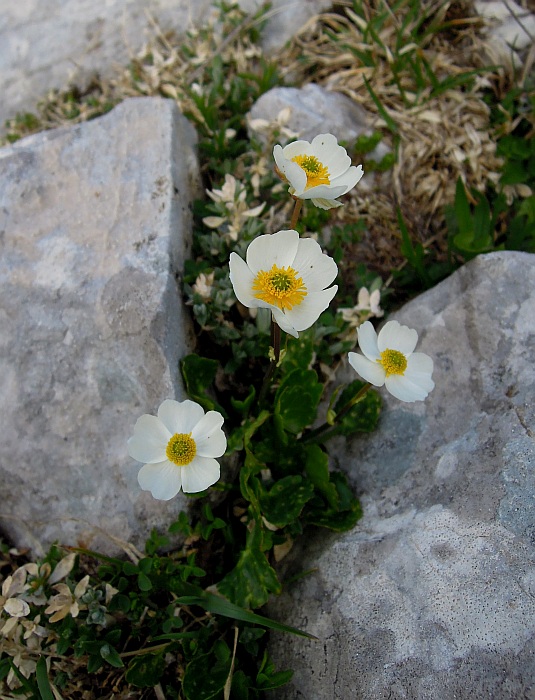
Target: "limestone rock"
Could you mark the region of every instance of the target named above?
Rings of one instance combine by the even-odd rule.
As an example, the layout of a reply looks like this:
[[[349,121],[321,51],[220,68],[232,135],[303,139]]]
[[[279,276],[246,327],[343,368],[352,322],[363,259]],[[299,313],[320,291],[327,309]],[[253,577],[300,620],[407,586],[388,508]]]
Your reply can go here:
[[[165,32],[173,31],[182,37],[187,30],[204,25],[213,7],[213,0],[95,0],[91,2],[68,2],[57,0],[25,0],[17,3],[10,0],[0,0],[0,136],[5,120],[21,112],[35,110],[36,105],[51,89],[64,90],[73,85],[83,89],[94,76],[113,77],[118,69],[126,66],[147,41],[154,40],[159,31]],[[283,46],[311,16],[330,6],[329,0],[299,0],[289,3],[285,0],[274,0],[261,42],[265,51],[270,52]],[[239,4],[247,12],[255,12],[262,4],[261,0],[240,0]]]
[[[199,185],[194,131],[170,99],[138,98],[126,101],[104,117],[74,127],[44,132],[0,150],[0,263],[0,382],[2,387],[0,461],[1,504],[0,523],[16,544],[39,551],[57,538],[63,543],[90,542],[96,525],[112,535],[141,544],[154,526],[166,527],[187,501],[184,497],[165,503],[154,500],[137,485],[138,465],[127,455],[126,442],[140,414],[154,412],[164,398],[185,398],[178,377],[178,360],[193,349],[193,339],[175,276],[182,266],[191,233],[190,207]]]
[[[323,133],[333,133],[340,140],[352,146],[361,134],[371,134],[373,117],[343,94],[330,91],[311,82],[302,88],[277,87],[263,94],[253,106],[248,116],[249,125],[262,140],[264,128],[263,122],[272,123],[276,122],[281,112],[285,111],[282,135],[287,135],[289,140],[300,138],[310,141],[317,135]],[[379,161],[389,150],[381,142],[369,157]]]
[[[273,636],[272,651],[277,667],[296,670],[292,684],[278,694],[281,699],[444,700],[504,700],[533,697],[535,689],[535,485],[534,469],[535,393],[535,256],[524,253],[500,252],[476,258],[445,281],[405,306],[392,317],[419,331],[418,349],[434,357],[436,387],[425,402],[410,404],[398,402],[383,389],[384,409],[377,433],[333,445],[332,454],[363,495],[364,517],[353,531],[345,534],[311,537],[293,566],[298,570],[315,570],[271,605],[271,616],[317,635],[319,643],[282,635]],[[347,381],[356,375],[348,368]]]
[[[494,63],[507,65],[511,63],[517,68],[521,68],[524,62],[523,57],[525,53],[532,45],[535,32],[535,14],[531,13],[512,0],[477,0],[474,4],[476,11],[485,21],[486,26],[483,32],[486,39],[484,48],[487,60]]]

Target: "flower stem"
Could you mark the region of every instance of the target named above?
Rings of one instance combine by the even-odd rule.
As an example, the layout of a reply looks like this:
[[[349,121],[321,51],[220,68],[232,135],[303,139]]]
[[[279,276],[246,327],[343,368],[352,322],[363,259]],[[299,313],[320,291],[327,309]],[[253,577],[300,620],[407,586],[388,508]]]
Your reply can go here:
[[[295,204],[291,219],[290,225],[290,229],[295,230],[297,223],[303,204],[303,200],[296,198],[295,200]]]
[[[280,357],[281,329],[272,317],[271,322],[271,340],[274,353],[264,378],[258,401],[260,406],[264,402],[271,383],[272,378],[279,361]]]
[[[331,433],[335,433],[336,429],[336,425],[351,409],[355,405],[361,401],[371,387],[371,383],[366,383],[352,399],[346,404],[342,408],[336,415],[332,424],[326,422],[317,428],[309,432],[302,437],[300,441],[301,443],[317,442],[320,437],[325,440],[331,437]]]

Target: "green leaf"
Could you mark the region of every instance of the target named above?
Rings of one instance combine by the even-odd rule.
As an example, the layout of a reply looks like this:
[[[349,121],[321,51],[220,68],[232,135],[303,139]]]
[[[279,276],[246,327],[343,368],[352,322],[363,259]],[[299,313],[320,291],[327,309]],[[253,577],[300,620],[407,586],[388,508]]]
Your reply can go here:
[[[221,654],[216,653],[217,642],[209,653],[195,656],[187,666],[184,675],[182,683],[182,692],[187,700],[210,700],[219,696],[225,685],[229,675],[231,667],[231,658],[230,653],[223,659]]]
[[[256,396],[256,391],[254,386],[251,386],[249,393],[245,399],[240,401],[231,396],[231,404],[236,411],[240,413],[244,416],[248,415],[248,414]]]
[[[218,615],[252,624],[257,624],[276,631],[285,632],[312,639],[317,639],[314,635],[283,624],[252,612],[241,607],[220,596],[206,591],[199,595],[185,596],[178,598],[176,602],[182,605],[192,606],[197,605],[207,611]]]
[[[282,422],[285,430],[292,433],[298,433],[314,421],[317,413],[317,407],[323,391],[323,385],[318,381],[316,372],[312,370],[306,370],[296,369],[286,376],[282,381],[276,393],[275,400],[275,413]]]
[[[375,430],[379,419],[381,408],[381,399],[379,394],[373,390],[369,390],[362,399],[357,402],[335,425],[333,431],[328,435],[344,435],[349,436],[359,432],[364,433],[368,433]],[[335,405],[335,413],[340,412],[344,406],[348,404],[356,395],[365,384],[359,380],[355,380],[346,387],[339,397]]]
[[[218,590],[232,602],[239,606],[247,608],[258,608],[266,603],[270,593],[280,594],[281,586],[275,571],[269,564],[263,551],[262,542],[262,527],[258,522],[254,522],[252,529],[248,534],[245,548],[241,552],[238,562],[233,570],[228,573],[217,585]]]
[[[41,696],[41,700],[55,700],[55,697],[50,686],[47,670],[45,657],[41,656],[37,662],[36,667],[36,679],[39,690]]]
[[[294,671],[292,670],[278,672],[270,674],[272,675],[260,674],[259,673],[257,678],[258,688],[262,690],[270,690],[278,688],[287,683],[292,679]]]
[[[338,493],[335,485],[330,480],[330,475],[328,467],[328,455],[317,445],[312,444],[306,447],[306,457],[305,468],[307,475],[314,486],[323,496],[326,500],[331,508],[338,509],[339,502]]]
[[[139,572],[137,580],[138,586],[140,590],[146,592],[151,590],[153,586],[151,581],[147,575],[142,572]]]
[[[338,495],[338,508],[325,507],[325,502],[320,498],[314,499],[310,501],[304,514],[304,519],[307,523],[330,529],[334,531],[341,532],[349,530],[355,525],[362,516],[362,511],[359,500],[354,496],[348,484],[345,475],[340,472],[333,472],[331,475],[331,480],[335,485]]]
[[[471,211],[466,192],[462,179],[459,177],[456,183],[455,202],[454,208],[460,235],[464,235],[468,236],[472,234],[473,230],[473,224]]]
[[[118,653],[114,647],[107,643],[106,643],[101,646],[100,650],[100,654],[102,658],[106,661],[112,666],[118,668],[122,668],[124,665]]]
[[[304,506],[312,496],[314,491],[313,485],[298,475],[284,477],[274,484],[268,493],[262,493],[259,497],[261,508],[264,516],[271,523],[281,528],[290,523],[298,518]]]
[[[181,370],[188,394],[190,398],[198,403],[206,410],[218,410],[226,419],[228,416],[226,411],[213,399],[208,396],[206,392],[213,385],[219,364],[217,361],[201,357],[195,354],[190,354],[181,361]]]
[[[129,664],[125,677],[127,682],[137,687],[153,687],[157,685],[163,674],[166,666],[163,653],[154,654],[146,653],[135,657]]]
[[[315,339],[314,328],[299,334],[298,338],[289,337],[286,348],[286,352],[281,367],[282,373],[286,375],[295,369],[300,369],[304,370],[308,369],[313,360],[314,350],[314,337]]]

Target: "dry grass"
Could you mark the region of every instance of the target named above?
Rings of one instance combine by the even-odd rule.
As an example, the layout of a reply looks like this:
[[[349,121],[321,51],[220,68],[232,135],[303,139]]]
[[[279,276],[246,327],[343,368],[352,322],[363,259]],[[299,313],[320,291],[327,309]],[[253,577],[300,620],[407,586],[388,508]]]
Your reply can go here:
[[[489,181],[496,183],[501,162],[496,156],[495,135],[489,131],[489,107],[483,96],[494,90],[496,101],[520,79],[508,64],[456,84],[458,77],[482,68],[485,44],[482,21],[475,15],[472,3],[435,0],[420,3],[426,20],[422,23],[421,13],[411,16],[414,0],[398,1],[394,10],[385,0],[361,2],[361,15],[355,13],[350,2],[336,5],[332,11],[314,17],[302,28],[291,45],[274,57],[283,76],[294,85],[301,86],[311,81],[346,95],[370,114],[370,126],[383,131],[385,140],[397,153],[397,162],[391,171],[378,177],[374,192],[355,191],[348,205],[336,213],[339,221],[347,223],[363,217],[369,231],[353,254],[386,277],[392,268],[402,265],[396,209],[399,205],[412,237],[435,250],[439,260],[446,255],[446,237],[442,206],[453,201],[456,180],[460,176],[469,187],[483,191]],[[260,48],[248,38],[247,31],[259,19],[245,17],[237,10],[226,15],[222,25],[212,16],[206,28],[179,39],[154,26],[154,40],[142,50],[129,67],[110,81],[96,81],[85,90],[51,94],[39,107],[38,119],[30,124],[11,122],[12,134],[17,135],[94,118],[129,96],[161,95],[175,99],[182,110],[191,113],[200,123],[203,119],[191,98],[190,87],[203,89],[209,79],[211,62],[219,54],[234,73],[257,70]],[[422,71],[424,61],[439,82],[452,80],[452,88],[437,91],[428,83],[424,87],[415,80],[414,64]],[[376,96],[375,101],[366,87],[366,80]],[[379,25],[376,20],[381,13],[387,16]]]

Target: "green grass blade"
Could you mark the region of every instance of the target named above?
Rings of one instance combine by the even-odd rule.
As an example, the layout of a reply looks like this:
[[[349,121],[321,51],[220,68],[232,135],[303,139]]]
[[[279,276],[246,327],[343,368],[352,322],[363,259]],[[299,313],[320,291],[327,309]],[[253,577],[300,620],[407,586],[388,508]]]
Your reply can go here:
[[[398,133],[398,127],[394,120],[392,119],[383,106],[367,79],[364,76],[364,82],[366,87],[380,114],[391,131],[396,134]]]
[[[41,656],[36,665],[36,679],[39,690],[41,696],[41,700],[55,700],[55,697],[50,686],[46,665],[46,660],[44,656]]]
[[[197,605],[209,612],[234,619],[253,624],[257,624],[277,631],[290,633],[312,639],[317,639],[314,635],[283,624],[249,611],[236,605],[217,595],[205,592],[202,596],[184,596],[177,599],[177,602],[184,605]]]

